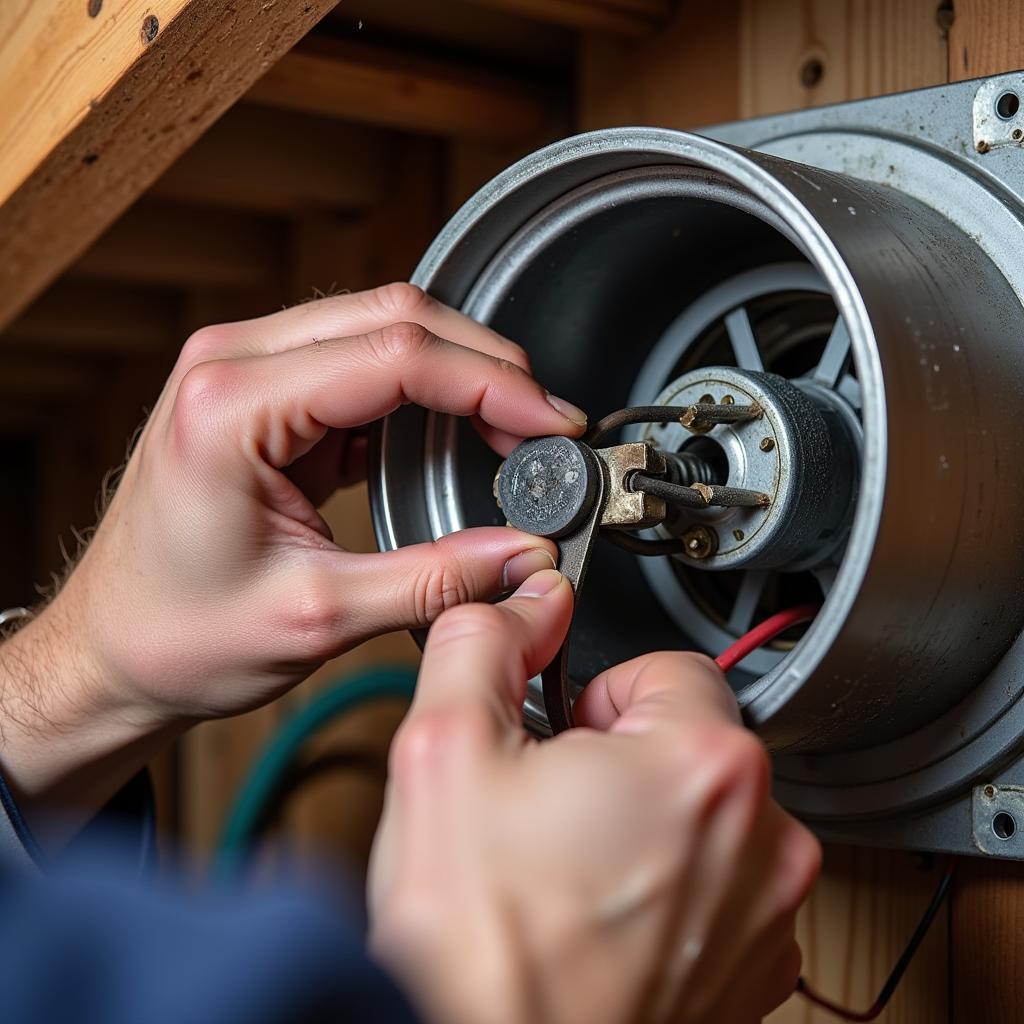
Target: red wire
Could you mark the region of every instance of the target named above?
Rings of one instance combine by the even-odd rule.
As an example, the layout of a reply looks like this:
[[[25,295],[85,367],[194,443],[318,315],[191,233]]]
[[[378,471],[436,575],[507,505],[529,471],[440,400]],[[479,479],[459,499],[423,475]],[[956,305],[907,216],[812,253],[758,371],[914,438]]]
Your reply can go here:
[[[875,1021],[885,1009],[891,996],[929,927],[945,896],[952,878],[953,863],[951,859],[929,907],[877,999],[866,1011],[853,1010],[833,1001],[819,993],[801,976],[795,990],[807,1000],[845,1021],[862,1022]],[[785,610],[770,617],[739,638],[715,659],[722,672],[729,671],[755,650],[769,642],[796,624],[812,620],[821,606],[816,605],[806,605]]]
[[[719,667],[726,672],[733,668],[751,653],[795,625],[813,619],[819,609],[819,605],[805,605],[782,611],[770,617],[753,628],[733,643],[715,659]]]

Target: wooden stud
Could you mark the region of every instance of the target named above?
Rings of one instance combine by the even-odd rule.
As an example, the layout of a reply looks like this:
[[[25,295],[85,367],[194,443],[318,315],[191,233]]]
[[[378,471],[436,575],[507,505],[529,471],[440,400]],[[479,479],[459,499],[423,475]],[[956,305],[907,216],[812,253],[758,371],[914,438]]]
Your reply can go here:
[[[539,21],[548,22],[580,30],[612,35],[641,36],[648,34],[657,26],[670,20],[671,6],[666,0],[472,0],[472,2],[521,15]]]
[[[690,130],[702,124],[734,119],[738,106],[738,66],[739,0],[723,0],[713,5],[691,2],[680,4],[670,24],[647,40],[623,41],[590,34],[583,38],[580,62],[578,115],[581,128],[586,130],[621,125],[649,125]]]
[[[395,175],[390,156],[394,136],[367,126],[347,124],[292,112],[240,104],[229,111],[151,187],[147,196],[187,203],[289,215],[310,209],[359,211],[386,199]]]
[[[819,993],[851,1009],[863,1012],[871,1005],[905,947],[932,896],[944,865],[942,860],[896,851],[830,846],[826,848],[823,874],[798,919],[798,936],[804,956],[803,973]],[[884,1024],[931,1024],[948,1019],[948,906],[934,921],[927,936],[880,1021]],[[766,1019],[766,1024],[834,1024],[835,1018],[796,995]]]
[[[543,128],[547,115],[547,97],[529,82],[355,45],[337,39],[317,38],[304,41],[270,70],[246,95],[248,101],[282,109],[294,110],[422,133],[490,140],[512,140],[527,137]]]
[[[750,117],[941,84],[947,80],[947,49],[945,36],[936,17],[936,0],[838,0],[743,0],[741,44],[741,116]]]
[[[17,349],[41,354],[54,353],[135,354],[171,349],[182,342],[178,332],[180,304],[176,296],[163,290],[110,286],[62,281],[49,289],[0,335],[0,351]]]
[[[0,150],[4,155],[0,192],[0,327],[6,324],[91,243],[190,144],[333,5],[333,0],[305,0],[300,4],[246,0],[132,0],[104,4],[93,19],[84,0],[6,0],[0,7],[0,92],[6,99],[0,114]]]
[[[135,205],[112,226],[69,271],[70,279],[188,288],[241,288],[272,284],[279,277],[284,253],[284,226],[274,221],[220,209],[198,208],[146,200]]]
[[[1024,865],[1019,863],[966,858],[959,864],[954,882],[951,933],[952,1021],[956,1024],[973,1024],[977,1022],[1015,1022],[1021,1020],[1021,1008],[1024,1003],[1024,947],[1021,942],[1024,918]]]
[[[954,81],[1002,73],[1024,67],[1024,20],[1018,0],[955,0],[953,18],[949,31],[949,78]]]

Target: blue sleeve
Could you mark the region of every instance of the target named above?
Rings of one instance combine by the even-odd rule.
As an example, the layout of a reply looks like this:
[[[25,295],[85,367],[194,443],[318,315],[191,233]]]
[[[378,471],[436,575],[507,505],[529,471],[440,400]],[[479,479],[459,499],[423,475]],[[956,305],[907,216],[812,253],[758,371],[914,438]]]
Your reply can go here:
[[[193,895],[151,882],[129,882],[79,867],[56,876],[28,878],[9,876],[0,883],[0,996],[5,1024],[46,1024],[72,1020],[79,1024],[280,1024],[317,1021],[404,1024],[415,1019],[395,987],[365,955],[360,930],[325,908],[334,901],[295,891],[246,896],[203,893]]]
[[[280,887],[255,893],[188,889],[155,879],[149,779],[134,779],[58,863],[46,863],[0,774],[0,1018],[6,1024],[195,1024],[309,1024],[320,1021],[378,1024],[412,1024],[414,1016],[394,985],[365,955],[360,914],[344,911],[339,892]]]

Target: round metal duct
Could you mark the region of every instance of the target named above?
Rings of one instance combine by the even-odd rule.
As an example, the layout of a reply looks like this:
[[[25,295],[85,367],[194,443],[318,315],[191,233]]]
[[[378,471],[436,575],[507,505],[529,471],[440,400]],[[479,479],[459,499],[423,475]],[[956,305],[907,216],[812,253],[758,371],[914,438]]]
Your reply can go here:
[[[571,139],[536,153],[497,178],[464,207],[439,237],[416,273],[417,284],[525,346],[543,384],[597,416],[630,404],[667,404],[707,392],[746,394],[778,407],[777,429],[760,450],[790,486],[782,515],[755,520],[753,510],[720,510],[711,521],[719,546],[703,566],[684,555],[647,560],[600,543],[578,609],[570,660],[573,676],[584,681],[614,662],[657,648],[700,649],[714,656],[755,621],[787,605],[821,601],[821,611],[801,635],[751,655],[730,677],[746,718],[774,752],[786,802],[811,817],[878,815],[937,798],[963,785],[1011,742],[986,733],[1005,680],[995,668],[1021,629],[1024,474],[1009,471],[1021,454],[1020,432],[1012,428],[1024,385],[1024,363],[1016,337],[1022,306],[1011,284],[971,237],[930,206],[892,188],[680,132],[618,128]],[[383,548],[410,544],[473,525],[502,523],[491,489],[498,460],[464,423],[406,406],[382,425],[371,484],[376,527]],[[716,427],[703,441],[699,458],[727,474],[768,472],[741,433]],[[684,455],[698,443],[674,426],[630,429]],[[822,417],[829,445],[808,441],[811,424]]]

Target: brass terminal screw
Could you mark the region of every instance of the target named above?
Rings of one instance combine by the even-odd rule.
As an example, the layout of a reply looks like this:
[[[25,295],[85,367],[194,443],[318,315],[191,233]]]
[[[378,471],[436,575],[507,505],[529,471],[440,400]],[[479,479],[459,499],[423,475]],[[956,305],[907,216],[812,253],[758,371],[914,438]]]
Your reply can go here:
[[[718,536],[711,528],[701,525],[697,525],[688,529],[682,538],[684,547],[684,553],[689,557],[695,560],[702,560],[714,554],[718,548]]]
[[[759,447],[762,452],[769,452],[773,450],[775,446],[775,441],[770,437],[765,437],[759,442]]]

